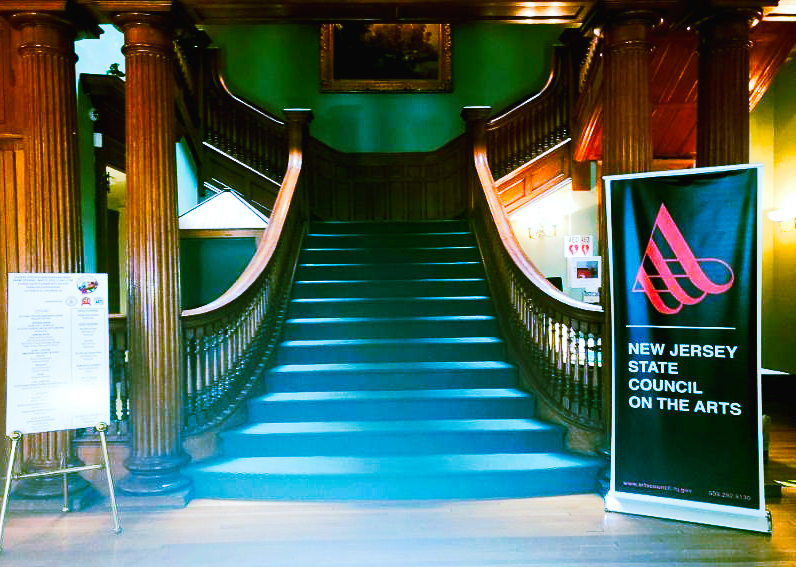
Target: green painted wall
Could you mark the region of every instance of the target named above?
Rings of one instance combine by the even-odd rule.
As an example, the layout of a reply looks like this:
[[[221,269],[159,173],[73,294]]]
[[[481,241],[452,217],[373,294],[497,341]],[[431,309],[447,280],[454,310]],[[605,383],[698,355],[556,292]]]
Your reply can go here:
[[[183,309],[195,308],[211,302],[223,294],[235,281],[247,266],[256,251],[257,238],[199,238],[195,239],[181,239],[180,245],[181,301]]]
[[[776,209],[796,210],[796,96],[796,60],[790,59],[783,66],[765,95],[751,115],[751,161],[764,164],[764,189],[763,206],[764,214]],[[793,292],[793,283],[796,278],[796,229],[793,222],[779,226],[764,216],[763,223],[762,344],[762,363],[765,368],[796,374],[796,359],[793,354],[796,349],[796,335],[792,330],[796,325],[796,296]]]
[[[84,271],[91,273],[95,272],[97,268],[96,235],[96,214],[95,209],[96,191],[95,186],[93,125],[89,117],[89,111],[91,107],[89,96],[78,86],[77,136],[79,163],[79,176],[81,192],[81,210],[83,233],[84,263]]]
[[[280,116],[283,108],[299,107],[313,109],[315,116],[311,129],[312,135],[336,149],[352,152],[388,152],[429,151],[440,147],[464,131],[464,126],[459,116],[462,106],[487,104],[497,111],[525,96],[540,91],[550,74],[553,46],[563,30],[562,26],[488,23],[475,23],[452,26],[453,88],[452,93],[387,93],[355,94],[319,92],[319,25],[275,24],[256,26],[207,26],[206,31],[223,51],[225,79],[233,92]]]

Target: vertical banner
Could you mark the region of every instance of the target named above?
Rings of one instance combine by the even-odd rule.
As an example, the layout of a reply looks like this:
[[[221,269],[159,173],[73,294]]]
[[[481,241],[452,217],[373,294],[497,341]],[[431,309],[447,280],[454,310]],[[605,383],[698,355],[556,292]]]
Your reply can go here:
[[[6,431],[9,436],[15,431],[27,434],[90,427],[110,422],[109,347],[107,274],[39,273],[9,273],[8,281],[7,409]]]
[[[760,279],[760,166],[745,165],[605,177],[613,324],[613,425],[610,493],[605,497],[607,510],[767,532],[771,531],[763,496],[762,439],[759,361]]]

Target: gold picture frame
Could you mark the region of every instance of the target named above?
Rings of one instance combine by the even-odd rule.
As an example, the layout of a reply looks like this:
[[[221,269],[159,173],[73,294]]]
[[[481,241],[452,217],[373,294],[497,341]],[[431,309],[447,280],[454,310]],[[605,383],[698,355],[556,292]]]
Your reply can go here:
[[[401,23],[389,24],[366,22],[348,22],[321,25],[320,52],[320,92],[448,92],[452,91],[451,38],[450,24]]]

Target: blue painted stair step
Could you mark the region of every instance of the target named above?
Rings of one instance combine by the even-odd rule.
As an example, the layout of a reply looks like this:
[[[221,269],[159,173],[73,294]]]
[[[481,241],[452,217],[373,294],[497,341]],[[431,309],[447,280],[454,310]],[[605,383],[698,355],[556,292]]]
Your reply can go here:
[[[516,367],[506,362],[498,361],[451,362],[445,361],[429,362],[385,362],[281,365],[271,369],[266,378],[269,392],[336,391],[382,390],[418,390],[424,388],[432,389],[511,388],[517,384]]]
[[[475,277],[473,278],[435,278],[380,280],[315,280],[305,281],[299,280],[294,283],[293,294],[293,299],[356,298],[399,297],[419,297],[423,296],[440,297],[448,297],[460,295],[468,296],[484,296],[488,295],[486,279]]]
[[[465,220],[428,222],[311,222],[299,261],[281,343],[277,347],[274,365],[265,375],[265,394],[248,401],[248,423],[222,434],[222,456],[187,467],[198,498],[232,498],[336,500],[345,499],[456,499],[521,497],[592,492],[600,464],[596,458],[569,453],[565,448],[565,429],[535,419],[535,396],[517,389],[517,369],[509,359],[492,304],[475,239]]]

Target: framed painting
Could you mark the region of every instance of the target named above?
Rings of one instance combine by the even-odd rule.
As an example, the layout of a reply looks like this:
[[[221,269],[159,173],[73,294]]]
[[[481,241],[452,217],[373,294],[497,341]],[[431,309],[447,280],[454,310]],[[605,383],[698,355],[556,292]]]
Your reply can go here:
[[[451,58],[451,39],[450,24],[346,22],[334,24],[322,24],[321,29],[320,54],[320,86],[322,92],[448,92],[452,89]]]

